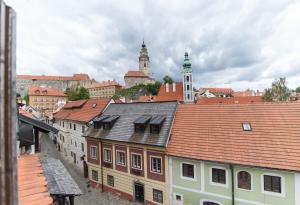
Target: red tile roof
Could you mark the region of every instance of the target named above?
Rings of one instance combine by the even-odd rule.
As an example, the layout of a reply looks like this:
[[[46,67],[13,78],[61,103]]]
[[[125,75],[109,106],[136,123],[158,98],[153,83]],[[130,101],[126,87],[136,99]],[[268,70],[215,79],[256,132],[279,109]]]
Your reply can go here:
[[[299,127],[300,119],[300,103],[255,103],[251,104],[213,104],[209,105],[189,104],[179,104],[172,131],[171,138],[167,151],[170,155],[197,159],[211,161],[261,167],[287,170],[300,171],[300,131]],[[243,131],[242,126],[242,122],[250,122],[253,131]]]
[[[33,114],[25,110],[21,109],[19,109],[19,114],[23,115],[30,118],[34,118]]]
[[[21,155],[18,160],[18,185],[19,203],[22,205],[51,205],[53,200],[50,195],[49,191],[47,187],[47,181],[43,174],[43,171],[38,155]]]
[[[263,102],[263,100],[261,96],[246,96],[242,97],[232,97],[228,98],[212,97],[213,98],[202,97],[198,98],[197,103],[198,104],[219,104],[217,103],[225,104],[229,104],[238,103],[242,104],[249,103],[259,103]]]
[[[161,86],[156,98],[156,101],[171,101],[175,100],[179,101],[183,101],[183,86],[182,82],[178,82],[177,84],[176,82],[176,88],[175,92],[173,89],[173,84],[169,84],[169,92],[166,91],[166,84],[164,84]]]
[[[138,102],[145,102],[156,101],[156,96],[139,96]]]
[[[229,88],[202,88],[198,89],[204,92],[208,90],[210,91],[208,92],[215,94],[213,93],[220,94],[224,94],[222,93],[227,94],[232,94],[234,93],[233,89]]]
[[[73,80],[75,81],[84,80],[88,80],[90,79],[88,75],[86,74],[75,74],[72,76],[47,76],[43,75],[39,76],[31,75],[16,75],[17,79],[22,79],[35,80],[39,80],[56,81],[65,81],[69,80],[69,81]]]
[[[29,88],[28,95],[31,96],[54,96],[63,97],[67,97],[67,95],[63,93],[63,92],[58,89],[54,88],[43,87],[37,86],[30,86]]]
[[[148,78],[148,77],[147,74],[146,76],[144,72],[140,71],[128,71],[125,75],[125,77],[141,77]]]
[[[121,85],[117,82],[114,80],[110,81],[109,79],[108,81],[104,81],[100,83],[93,83],[88,87],[91,88],[95,88],[104,87],[113,86],[117,86],[121,87]]]
[[[110,101],[110,99],[108,98],[105,98],[101,99],[91,99],[83,101],[84,100],[69,102],[65,105],[63,109],[62,109],[54,115],[54,118],[67,120],[71,120],[83,122],[90,122],[92,119],[101,114],[106,107]]]

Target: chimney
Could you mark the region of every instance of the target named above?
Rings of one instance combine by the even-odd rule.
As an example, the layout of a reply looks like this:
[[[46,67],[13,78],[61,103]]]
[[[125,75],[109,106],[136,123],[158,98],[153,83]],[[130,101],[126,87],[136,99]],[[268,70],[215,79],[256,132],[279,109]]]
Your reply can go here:
[[[173,92],[176,92],[176,84],[177,83],[173,82]]]
[[[166,83],[166,91],[168,94],[169,90],[169,83]]]

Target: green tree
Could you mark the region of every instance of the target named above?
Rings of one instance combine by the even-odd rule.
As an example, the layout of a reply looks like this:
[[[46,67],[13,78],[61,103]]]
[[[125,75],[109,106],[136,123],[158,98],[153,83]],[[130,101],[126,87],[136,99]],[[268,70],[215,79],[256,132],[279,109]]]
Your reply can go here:
[[[157,95],[161,86],[161,82],[157,81],[153,84],[147,84],[146,86],[147,90],[147,94],[156,95]]]
[[[24,100],[26,101],[26,105],[29,105],[29,95],[28,94],[24,96],[23,99]]]
[[[74,89],[67,89],[65,93],[67,94],[68,98],[68,100],[73,101],[83,99],[89,99],[89,92],[87,88],[80,86],[82,87],[77,87]]]
[[[81,86],[78,91],[78,98],[81,99],[89,99],[89,92],[87,88]]]
[[[278,78],[280,79],[276,79],[272,84],[272,87],[265,90],[265,94],[264,99],[266,101],[288,101],[290,97],[290,93],[291,94],[289,89],[286,85],[286,79],[284,78]]]
[[[295,93],[300,93],[300,87],[297,87],[295,91],[297,92]]]
[[[166,75],[163,79],[165,85],[167,83],[172,84],[174,82],[172,78],[170,76]]]

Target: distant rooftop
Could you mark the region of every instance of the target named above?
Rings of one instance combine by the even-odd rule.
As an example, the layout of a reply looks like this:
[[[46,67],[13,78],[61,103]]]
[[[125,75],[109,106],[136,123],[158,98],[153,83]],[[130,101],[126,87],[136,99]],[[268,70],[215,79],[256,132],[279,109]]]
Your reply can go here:
[[[43,87],[37,86],[30,86],[29,88],[28,95],[31,96],[52,96],[63,97],[67,97],[67,95],[63,93],[63,92],[58,89],[54,88]]]
[[[68,81],[75,80],[73,81],[86,80],[90,80],[88,74],[75,74],[72,76],[56,76],[38,75],[16,75],[17,79],[21,79],[38,80],[57,81]]]

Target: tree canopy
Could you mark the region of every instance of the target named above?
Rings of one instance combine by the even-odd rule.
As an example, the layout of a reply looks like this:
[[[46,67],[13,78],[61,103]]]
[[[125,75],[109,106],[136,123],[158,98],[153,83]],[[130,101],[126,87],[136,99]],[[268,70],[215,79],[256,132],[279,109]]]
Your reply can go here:
[[[174,82],[172,78],[170,76],[166,75],[163,79],[165,85],[167,83],[172,84]]]
[[[161,82],[157,81],[153,84],[150,83],[146,85],[142,84],[139,84],[129,88],[124,88],[118,91],[115,97],[120,97],[122,96],[129,99],[137,99],[139,96],[144,95],[157,95],[158,92],[161,86]]]
[[[274,79],[276,80],[272,83],[272,87],[265,90],[265,94],[263,98],[265,102],[266,101],[288,101],[290,97],[291,94],[289,89],[286,85],[286,79],[284,78],[280,78],[278,79]]]
[[[82,87],[78,87],[74,89],[67,89],[65,93],[67,94],[68,98],[68,100],[72,101],[84,99],[89,99],[89,92],[87,88],[80,86]]]

